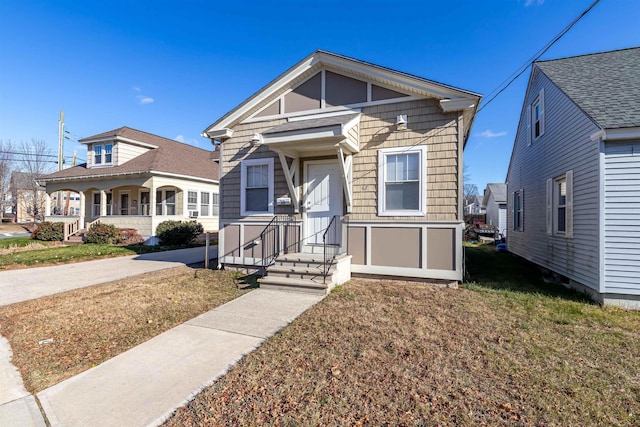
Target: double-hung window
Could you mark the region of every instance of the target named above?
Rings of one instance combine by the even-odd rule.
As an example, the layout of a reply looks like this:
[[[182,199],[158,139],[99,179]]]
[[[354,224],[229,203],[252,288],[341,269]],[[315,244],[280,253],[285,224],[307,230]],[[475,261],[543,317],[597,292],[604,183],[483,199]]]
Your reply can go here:
[[[423,216],[426,212],[426,150],[425,146],[415,147],[392,148],[379,150],[378,161],[378,216]]]
[[[527,110],[527,138],[528,144],[538,139],[544,134],[545,126],[545,113],[544,90],[541,90],[538,95],[530,105]]]
[[[101,145],[94,145],[94,164],[98,165],[101,164],[102,164],[102,152],[103,146]]]
[[[104,163],[107,164],[111,164],[112,162],[112,148],[113,148],[112,144],[105,144],[104,149]]]
[[[212,196],[213,202],[212,211],[212,215],[217,216],[219,215],[219,194],[215,193],[214,192]]]
[[[196,191],[188,191],[187,200],[187,208],[189,212],[189,216],[192,216],[191,212],[199,210],[198,209],[198,192]]]
[[[547,234],[568,238],[573,238],[573,171],[569,171],[562,175],[548,180],[547,181]]]
[[[273,196],[274,192],[273,181],[273,175],[274,165],[273,158],[265,159],[252,159],[242,161],[241,174],[241,215],[250,215],[273,214]]]
[[[200,204],[200,215],[203,216],[209,216],[209,212],[210,210],[209,206],[210,202],[210,193],[206,192],[201,192],[200,197],[201,195]]]
[[[524,220],[523,197],[523,190],[518,190],[513,193],[513,229],[517,231],[523,231],[524,227]]]

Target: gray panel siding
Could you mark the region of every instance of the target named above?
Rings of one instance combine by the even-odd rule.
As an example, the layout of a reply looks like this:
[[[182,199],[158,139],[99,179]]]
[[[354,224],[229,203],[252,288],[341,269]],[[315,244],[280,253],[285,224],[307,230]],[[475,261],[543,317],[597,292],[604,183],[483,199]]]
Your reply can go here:
[[[631,142],[614,142],[605,144],[605,201],[604,248],[605,292],[640,295],[640,140]]]
[[[532,78],[525,100],[508,174],[508,210],[507,214],[508,246],[510,251],[597,291],[599,287],[599,143],[590,140],[590,135],[600,129],[541,72]],[[562,175],[569,170],[573,171],[574,186],[573,239],[557,236],[549,236],[546,232],[546,180]],[[527,145],[527,106],[533,102],[544,87],[545,132],[540,138]],[[524,189],[524,231],[513,231],[513,191]]]

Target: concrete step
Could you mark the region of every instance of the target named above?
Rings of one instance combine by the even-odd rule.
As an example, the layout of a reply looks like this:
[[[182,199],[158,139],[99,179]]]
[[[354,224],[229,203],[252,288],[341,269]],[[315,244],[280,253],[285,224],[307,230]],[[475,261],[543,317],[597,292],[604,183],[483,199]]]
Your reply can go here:
[[[272,277],[294,278],[298,279],[309,280],[316,282],[323,282],[323,269],[321,265],[308,267],[304,266],[298,266],[291,264],[285,264],[283,265],[274,265],[268,268],[268,275]],[[330,269],[328,273],[328,279],[331,279],[332,270]]]
[[[289,291],[307,293],[318,295],[323,295],[327,294],[329,288],[327,284],[319,283],[309,280],[296,279],[294,278],[265,276],[259,280],[260,286],[261,289],[284,290]]]

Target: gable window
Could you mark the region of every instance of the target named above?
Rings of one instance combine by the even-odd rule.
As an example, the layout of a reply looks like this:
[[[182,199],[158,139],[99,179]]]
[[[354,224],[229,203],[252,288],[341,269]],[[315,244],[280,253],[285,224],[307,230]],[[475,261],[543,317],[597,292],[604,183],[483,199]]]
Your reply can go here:
[[[273,213],[273,196],[274,192],[273,183],[273,167],[274,169],[273,157],[266,159],[254,159],[242,161],[241,174],[241,215],[252,215],[269,214]]]
[[[527,109],[527,142],[530,144],[544,134],[545,126],[545,116],[544,93],[544,89],[542,89],[534,100]]]
[[[380,149],[378,153],[378,216],[424,216],[426,211],[426,197],[425,193],[426,185],[426,147],[421,147]]]
[[[556,178],[547,180],[547,234],[571,238],[573,233],[572,227],[573,183],[573,171],[568,172]]]
[[[523,231],[524,227],[523,226],[524,215],[523,204],[523,191],[522,189],[513,193],[513,229],[517,231]]]

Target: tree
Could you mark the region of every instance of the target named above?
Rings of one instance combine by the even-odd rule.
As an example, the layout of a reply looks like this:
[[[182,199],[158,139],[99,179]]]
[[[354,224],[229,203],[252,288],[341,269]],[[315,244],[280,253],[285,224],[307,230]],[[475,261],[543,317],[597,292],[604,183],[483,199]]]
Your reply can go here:
[[[44,140],[32,139],[31,143],[21,142],[20,153],[18,156],[20,169],[20,174],[12,174],[17,178],[12,178],[14,190],[14,198],[21,209],[35,220],[43,218],[45,211],[46,191],[39,183],[39,179],[43,176],[53,171],[52,160],[55,156],[50,151]]]
[[[0,140],[0,223],[4,216],[4,212],[6,207],[5,203],[8,203],[8,196],[10,193],[10,185],[11,175],[14,165],[14,158],[13,145],[10,140],[6,141]]]
[[[468,169],[468,165],[464,163],[463,170],[463,198],[465,206],[471,203],[474,199],[479,193],[477,186],[474,184],[470,183],[471,175]]]

